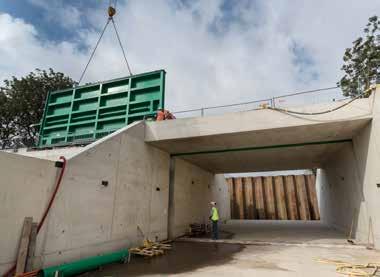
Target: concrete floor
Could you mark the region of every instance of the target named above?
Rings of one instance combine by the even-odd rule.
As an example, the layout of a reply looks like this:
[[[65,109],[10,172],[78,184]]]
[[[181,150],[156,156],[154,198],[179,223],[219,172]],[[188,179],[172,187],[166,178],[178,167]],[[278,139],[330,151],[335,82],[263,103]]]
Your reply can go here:
[[[225,244],[178,242],[174,244],[174,248],[165,255],[149,259],[138,257],[133,257],[130,264],[115,264],[107,266],[100,270],[87,273],[83,276],[99,277],[108,276],[116,277],[121,276],[215,276],[240,276],[238,277],[251,276],[269,277],[278,276],[304,276],[315,277],[319,276],[330,277],[337,276],[335,265],[316,262],[316,259],[328,259],[339,260],[351,263],[357,263],[380,262],[380,252],[372,250],[360,249],[354,250],[350,249],[334,248],[303,247],[295,246],[289,247],[267,246],[245,246]]]
[[[240,240],[253,240],[277,242],[306,243],[324,243],[339,244],[341,243],[346,244],[346,235],[343,233],[331,228],[319,221],[284,221],[260,220],[262,221],[254,220],[230,220],[226,223],[220,225],[220,230],[233,234],[231,239]]]
[[[331,244],[331,247],[315,247],[294,245],[288,246],[282,246],[264,245],[266,246],[230,244],[223,243],[175,242],[172,249],[164,255],[150,259],[139,257],[132,257],[130,264],[115,264],[107,266],[97,271],[87,273],[83,276],[99,277],[108,276],[228,276],[258,276],[263,277],[268,276],[322,276],[326,277],[337,276],[335,265],[320,263],[315,259],[322,259],[339,260],[350,263],[380,263],[380,252],[366,249],[362,246],[354,246],[347,244],[345,235],[334,230],[318,222],[258,221],[238,221],[234,220],[221,225],[221,229],[233,233],[231,240],[258,240],[263,241],[303,243],[307,242],[315,244]]]

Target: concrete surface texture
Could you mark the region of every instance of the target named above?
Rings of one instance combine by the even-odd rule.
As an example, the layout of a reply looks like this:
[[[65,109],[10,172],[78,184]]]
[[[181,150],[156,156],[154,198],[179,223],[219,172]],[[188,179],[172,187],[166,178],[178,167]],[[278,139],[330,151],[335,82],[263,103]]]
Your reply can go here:
[[[321,180],[321,200],[320,204],[321,210],[321,217],[326,224],[343,231],[348,235],[352,229],[352,238],[364,242],[368,241],[368,231],[369,219],[366,200],[364,196],[364,190],[367,190],[370,185],[367,188],[359,179],[356,161],[352,145],[347,145],[343,149],[334,155],[328,163],[319,171],[318,176]]]
[[[212,187],[212,194],[213,202],[214,200],[217,204],[219,215],[221,222],[231,219],[230,197],[229,194],[228,187],[225,176],[222,174],[215,174],[214,177],[214,184]]]
[[[144,143],[144,123],[137,123],[129,126],[105,139],[99,141],[84,148],[76,155],[68,160],[66,172],[49,216],[37,240],[37,258],[35,262],[37,267],[49,266],[76,260],[86,257],[140,244],[145,237],[154,240],[167,239],[167,215],[169,167],[169,154]],[[0,161],[2,189],[1,197],[7,205],[1,209],[0,226],[2,226],[0,271],[3,272],[11,266],[14,261],[24,216],[34,216],[36,221],[39,220],[55,182],[56,169],[51,161],[26,157],[16,154],[0,153]],[[102,185],[103,180],[108,185]],[[3,177],[8,172],[9,176]]]
[[[169,208],[173,210],[172,216],[169,220],[170,232],[169,237],[174,238],[183,234],[188,231],[189,225],[191,223],[208,223],[209,213],[211,209],[210,203],[212,200],[212,190],[214,179],[213,174],[187,162],[181,159],[175,158],[174,188],[174,200],[173,205]]]
[[[328,223],[348,233],[353,225],[353,235],[355,239],[366,242],[373,243],[377,247],[380,240],[380,219],[378,211],[379,207],[379,194],[380,174],[378,167],[380,160],[380,147],[378,143],[380,140],[380,86],[378,85],[377,91],[372,99],[373,103],[373,119],[369,124],[353,137],[353,144],[347,145],[329,159],[322,167],[323,168],[322,177],[325,181],[322,193],[321,201],[325,208],[325,217]]]
[[[59,171],[55,166],[53,161],[31,158],[0,151],[0,234],[0,274],[8,269],[10,265],[15,260],[18,242],[19,242],[22,227],[25,216],[33,217],[34,221],[38,221],[40,218],[52,192],[55,180]],[[46,229],[41,231],[46,232]]]
[[[339,244],[347,244],[347,237],[345,233],[341,232],[322,222],[318,221],[291,221],[283,220],[285,221],[268,220],[256,221],[234,220],[230,220],[225,223],[220,225],[221,230],[232,234],[231,239],[234,240],[251,240],[271,242],[307,243]]]
[[[37,158],[50,160],[54,161],[58,160],[60,156],[64,156],[68,159],[69,159],[79,153],[84,147],[82,146],[72,146],[68,147],[64,147],[51,149],[38,150],[40,149],[29,150],[25,148],[21,148],[16,151],[12,150],[7,150],[7,152],[16,154],[24,156],[33,157]]]
[[[224,244],[202,243],[182,243],[175,243],[173,249],[165,255],[151,259],[146,259],[137,257],[133,257],[130,264],[115,264],[107,266],[98,271],[90,272],[83,275],[96,277],[105,276],[206,276],[245,276],[249,277],[254,276],[267,277],[277,276],[281,277],[294,276],[304,276],[317,277],[321,276],[334,277],[338,276],[335,265],[317,262],[317,259],[339,260],[350,263],[357,263],[364,264],[370,262],[378,262],[380,258],[380,252],[363,249],[352,250],[343,248],[293,247],[269,246],[247,246]]]

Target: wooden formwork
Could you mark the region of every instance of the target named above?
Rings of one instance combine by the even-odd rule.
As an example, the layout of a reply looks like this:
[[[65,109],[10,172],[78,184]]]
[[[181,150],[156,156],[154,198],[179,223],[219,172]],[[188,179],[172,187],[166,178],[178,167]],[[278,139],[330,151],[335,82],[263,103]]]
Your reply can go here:
[[[315,177],[312,173],[308,175],[268,176],[262,177],[243,177],[227,178],[227,182],[230,199],[231,215],[231,219],[260,219],[283,220],[319,220],[320,216],[316,188]]]

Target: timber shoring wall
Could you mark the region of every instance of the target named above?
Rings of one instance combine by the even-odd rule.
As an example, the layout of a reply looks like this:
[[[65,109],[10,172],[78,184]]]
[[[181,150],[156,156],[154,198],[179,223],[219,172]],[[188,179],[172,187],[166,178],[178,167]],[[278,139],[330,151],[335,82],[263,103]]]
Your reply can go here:
[[[320,220],[320,216],[316,188],[315,175],[311,174],[307,175],[270,176],[260,177],[242,177],[226,178],[230,196],[231,219],[288,220]]]

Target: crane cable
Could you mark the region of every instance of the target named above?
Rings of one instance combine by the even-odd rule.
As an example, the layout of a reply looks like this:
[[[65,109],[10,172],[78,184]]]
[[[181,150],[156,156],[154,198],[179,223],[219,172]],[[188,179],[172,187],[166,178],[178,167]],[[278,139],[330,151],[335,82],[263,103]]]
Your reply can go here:
[[[113,18],[113,17],[116,13],[116,5],[117,1],[116,0],[113,6],[110,0],[108,10],[108,17],[105,25],[95,46],[85,67],[79,79],[78,84],[79,85],[83,79],[84,76],[87,70],[89,65],[93,58],[102,38],[110,22],[112,22],[119,44],[120,47],[122,51],[123,55],[129,74],[130,75],[132,75],[132,72],[126,56],[126,54],[123,46],[118,32],[117,27]]]

